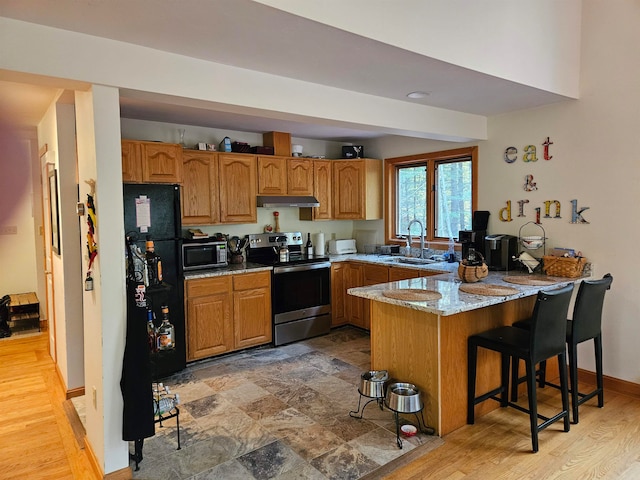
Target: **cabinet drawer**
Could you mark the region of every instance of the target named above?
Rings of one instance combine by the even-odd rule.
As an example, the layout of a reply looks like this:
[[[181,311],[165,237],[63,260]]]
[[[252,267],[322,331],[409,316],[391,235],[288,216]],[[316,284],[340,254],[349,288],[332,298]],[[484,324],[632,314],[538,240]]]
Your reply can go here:
[[[270,288],[270,276],[271,274],[268,270],[263,272],[233,275],[233,283],[234,291],[253,289],[264,287]]]
[[[389,281],[389,269],[387,266],[375,265],[364,265],[364,281],[365,285],[373,285],[377,284],[386,283]]]
[[[186,292],[187,298],[203,296],[212,294],[230,292],[231,290],[231,276],[222,276],[218,277],[215,277],[199,279],[187,280],[186,285]]]

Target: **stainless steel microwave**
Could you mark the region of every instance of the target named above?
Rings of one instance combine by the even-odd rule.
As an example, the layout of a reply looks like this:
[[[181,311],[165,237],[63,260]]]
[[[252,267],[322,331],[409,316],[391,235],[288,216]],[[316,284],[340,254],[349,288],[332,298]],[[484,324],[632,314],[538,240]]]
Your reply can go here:
[[[228,266],[227,253],[227,247],[226,242],[222,241],[202,240],[184,240],[182,246],[182,251],[183,271],[189,271]]]

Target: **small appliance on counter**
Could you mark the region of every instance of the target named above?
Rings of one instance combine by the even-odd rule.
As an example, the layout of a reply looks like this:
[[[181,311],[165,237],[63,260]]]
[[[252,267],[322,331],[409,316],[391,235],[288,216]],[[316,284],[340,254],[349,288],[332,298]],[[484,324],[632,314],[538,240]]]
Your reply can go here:
[[[470,248],[474,248],[476,252],[478,252],[483,255],[485,254],[485,250],[484,239],[486,235],[488,220],[490,212],[486,211],[474,211],[472,221],[472,229],[459,231],[458,240],[461,244],[461,258],[468,258]]]
[[[506,270],[512,270],[517,268],[516,258],[518,257],[518,240],[515,236],[504,234],[493,234],[485,236],[484,243],[484,252],[485,260],[489,270],[495,270],[499,271]]]
[[[348,254],[357,253],[356,243],[356,239],[338,239],[334,240],[329,240],[329,253],[336,255]]]

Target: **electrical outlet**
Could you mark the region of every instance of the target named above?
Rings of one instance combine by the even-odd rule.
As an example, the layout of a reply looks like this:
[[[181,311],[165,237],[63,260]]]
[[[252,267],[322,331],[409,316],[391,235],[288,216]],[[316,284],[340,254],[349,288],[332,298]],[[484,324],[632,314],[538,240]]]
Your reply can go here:
[[[94,409],[97,409],[97,390],[95,386],[93,386],[92,389],[92,401]]]

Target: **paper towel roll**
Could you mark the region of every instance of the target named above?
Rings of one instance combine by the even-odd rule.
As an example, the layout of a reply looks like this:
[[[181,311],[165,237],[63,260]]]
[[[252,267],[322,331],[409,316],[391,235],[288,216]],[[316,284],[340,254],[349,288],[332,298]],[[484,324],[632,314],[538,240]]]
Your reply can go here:
[[[321,232],[314,234],[313,246],[314,244],[314,254],[317,256],[321,256],[325,255],[325,243],[324,234]]]

